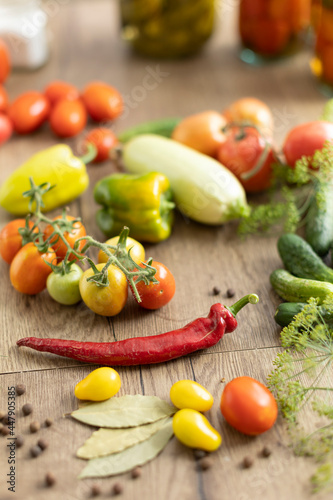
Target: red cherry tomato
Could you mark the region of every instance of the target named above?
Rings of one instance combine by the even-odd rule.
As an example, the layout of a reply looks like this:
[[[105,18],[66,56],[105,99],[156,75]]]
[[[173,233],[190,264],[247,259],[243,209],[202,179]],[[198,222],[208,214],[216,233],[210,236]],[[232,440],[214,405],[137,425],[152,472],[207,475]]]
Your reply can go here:
[[[138,303],[144,308],[154,310],[166,305],[174,296],[176,286],[174,277],[168,268],[163,264],[156,261],[153,261],[151,265],[156,268],[157,271],[155,275],[156,279],[160,282],[158,284],[150,283],[148,286],[141,281],[136,285],[142,302]]]
[[[82,98],[88,112],[93,120],[98,121],[107,121],[116,119],[123,111],[123,100],[121,95],[117,89],[105,83],[96,81],[88,84],[84,89],[82,94]]]
[[[27,245],[23,246],[15,256],[10,266],[10,279],[13,286],[17,291],[30,295],[34,295],[43,291],[46,287],[47,277],[52,272],[52,268],[45,262],[56,264],[56,256],[52,249],[50,249],[44,253],[39,252],[36,246],[32,243],[28,243]]]
[[[8,117],[8,116],[2,113],[0,113],[0,145],[8,141],[12,134],[13,130],[13,126],[11,121]]]
[[[70,232],[66,231],[64,234],[64,236],[71,248],[74,248],[74,245],[77,239],[86,235],[86,230],[82,223],[78,221],[79,222],[74,223],[74,227]],[[58,260],[63,260],[67,252],[67,248],[64,242],[60,239],[55,236],[50,240],[50,244],[53,248],[56,253]],[[45,239],[49,238],[54,231],[53,226],[47,225],[44,231],[44,237]],[[85,240],[82,240],[79,244],[78,252],[82,249],[85,244]],[[67,215],[66,217],[67,221],[73,221],[75,218],[71,216]],[[53,221],[57,221],[62,219],[61,215],[54,218]],[[75,255],[71,254],[68,260],[75,260]]]
[[[51,82],[46,86],[44,90],[44,94],[49,101],[52,107],[54,105],[61,100],[66,100],[73,101],[79,99],[79,90],[73,85],[64,81],[56,80]]]
[[[91,130],[85,139],[85,143],[91,143],[96,146],[97,150],[97,155],[93,161],[96,163],[103,162],[109,158],[110,151],[118,142],[118,140],[114,133],[110,129],[104,128],[98,128]]]
[[[0,42],[0,83],[3,83],[7,78],[10,72],[11,68],[10,56],[6,45],[1,39]]]
[[[276,159],[272,148],[254,127],[232,127],[226,135],[226,140],[220,147],[217,154],[218,160],[234,174],[239,180],[247,192],[259,192],[267,189],[270,185],[272,177],[272,165]]]
[[[296,126],[289,132],[284,142],[283,151],[286,161],[289,166],[294,167],[297,160],[304,156],[308,156],[312,157],[315,151],[322,149],[326,141],[333,141],[333,123],[325,121],[313,121]]]
[[[36,91],[29,91],[19,96],[9,107],[8,115],[13,123],[14,130],[20,134],[26,134],[32,132],[40,127],[48,117],[50,109],[50,105],[49,102],[44,95]]]
[[[0,254],[3,259],[9,264],[10,264],[15,256],[22,247],[22,237],[17,229],[21,228],[25,228],[26,223],[25,219],[15,219],[7,224],[0,232]],[[34,225],[32,221],[29,221],[29,226],[31,229]],[[34,232],[38,232],[37,228],[35,228]]]
[[[272,427],[276,420],[278,412],[277,402],[271,392],[262,384],[258,381],[250,377],[242,376],[234,379],[226,385],[222,394],[221,399],[220,407],[222,414],[228,423],[236,429],[241,432],[248,435],[258,435],[266,431]]]
[[[4,87],[0,84],[0,112],[6,112],[9,104],[9,100],[7,92]]]
[[[80,100],[73,101],[63,100],[57,103],[52,110],[50,116],[50,125],[54,133],[60,137],[71,137],[76,135],[84,129],[87,121],[87,114],[84,106]]]

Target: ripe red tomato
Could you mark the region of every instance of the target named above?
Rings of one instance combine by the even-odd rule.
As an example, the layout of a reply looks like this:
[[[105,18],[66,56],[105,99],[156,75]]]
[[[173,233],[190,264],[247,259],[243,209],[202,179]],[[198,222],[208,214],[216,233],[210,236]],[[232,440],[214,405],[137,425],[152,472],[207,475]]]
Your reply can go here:
[[[73,101],[79,99],[79,90],[73,85],[67,82],[59,80],[54,80],[47,85],[44,90],[44,94],[49,101],[52,107],[54,105],[59,101],[62,100],[68,100]]]
[[[50,116],[50,125],[54,133],[60,137],[71,137],[76,135],[84,129],[87,121],[87,114],[84,106],[80,100],[73,101],[63,100],[57,103],[52,110]]]
[[[267,189],[270,185],[272,177],[272,165],[275,160],[275,156],[271,146],[267,142],[265,138],[254,127],[232,127],[226,135],[226,140],[220,147],[217,154],[217,159],[236,176],[248,193],[259,192]]]
[[[96,81],[88,84],[84,89],[82,94],[82,98],[88,112],[93,120],[98,121],[107,121],[116,119],[123,111],[123,100],[121,95],[117,89],[103,82]]]
[[[71,248],[74,248],[74,245],[77,239],[81,237],[86,236],[86,232],[85,228],[82,223],[78,221],[79,222],[74,223],[74,226],[71,232],[65,231],[64,236]],[[67,252],[67,248],[64,242],[59,238],[57,242],[57,237],[56,235],[50,240],[50,244],[53,248],[59,260],[63,260]],[[44,236],[45,240],[51,236],[54,231],[53,226],[47,225],[44,230]],[[82,249],[85,244],[85,240],[82,240],[79,244],[78,252]],[[66,217],[67,221],[73,221],[75,218],[71,216],[67,215]],[[53,221],[57,221],[63,218],[61,215],[54,218]],[[72,253],[69,257],[69,260],[75,260],[75,257]]]
[[[314,121],[302,124],[295,127],[290,131],[285,139],[283,147],[283,151],[286,161],[289,166],[294,167],[297,160],[304,156],[308,156],[312,157],[315,151],[322,149],[326,141],[333,141],[333,123],[325,121]]]
[[[174,277],[169,269],[163,264],[156,261],[153,261],[151,265],[156,268],[157,271],[155,275],[156,279],[160,282],[157,284],[151,283],[148,285],[141,281],[136,286],[142,301],[138,304],[144,308],[154,310],[166,305],[174,296],[176,286]]]
[[[8,116],[2,113],[0,113],[0,145],[8,141],[12,134],[13,130],[13,126],[11,121],[8,117]]]
[[[0,41],[0,83],[3,83],[7,78],[9,74],[11,69],[11,65],[9,53],[6,45],[1,39]]]
[[[6,112],[9,104],[9,100],[7,92],[4,87],[0,84],[0,112]]]
[[[15,219],[7,224],[0,232],[0,254],[3,259],[9,264],[10,264],[15,256],[22,247],[22,237],[17,229],[25,227],[25,219]],[[34,225],[32,221],[29,221],[29,226],[31,229]],[[38,232],[38,228],[35,228],[34,232]]]
[[[278,412],[277,402],[271,392],[262,384],[258,381],[250,377],[242,376],[234,379],[226,385],[221,397],[220,407],[222,414],[228,423],[242,433],[249,435],[258,435],[266,431],[272,427],[276,420]]]
[[[52,249],[50,249],[44,253],[39,252],[36,246],[32,243],[29,243],[21,248],[14,258],[10,266],[10,279],[13,286],[17,291],[30,295],[34,295],[43,291],[46,287],[47,277],[52,272],[52,268],[45,262],[56,264],[56,256]]]
[[[273,116],[269,108],[265,103],[258,99],[253,97],[246,97],[235,101],[222,113],[228,122],[233,122],[237,124],[247,123],[251,123],[259,127],[261,132],[267,137],[271,137],[273,133]]]
[[[96,146],[97,150],[97,155],[93,161],[95,163],[103,162],[109,158],[110,151],[118,142],[118,140],[114,133],[110,129],[106,128],[95,128],[89,132],[85,139],[85,143],[91,143]]]
[[[49,102],[44,95],[36,91],[29,91],[22,94],[9,106],[8,115],[13,123],[14,130],[20,134],[26,134],[32,132],[40,127],[48,117],[50,108]]]

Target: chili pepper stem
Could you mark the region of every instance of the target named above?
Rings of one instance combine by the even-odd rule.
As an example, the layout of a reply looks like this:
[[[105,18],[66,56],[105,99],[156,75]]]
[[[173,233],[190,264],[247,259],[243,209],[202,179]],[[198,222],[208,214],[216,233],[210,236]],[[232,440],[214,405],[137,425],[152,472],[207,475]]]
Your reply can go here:
[[[234,304],[232,306],[228,307],[224,306],[233,314],[234,317],[245,305],[247,305],[248,303],[255,304],[259,302],[259,297],[255,294],[249,294],[240,299]]]

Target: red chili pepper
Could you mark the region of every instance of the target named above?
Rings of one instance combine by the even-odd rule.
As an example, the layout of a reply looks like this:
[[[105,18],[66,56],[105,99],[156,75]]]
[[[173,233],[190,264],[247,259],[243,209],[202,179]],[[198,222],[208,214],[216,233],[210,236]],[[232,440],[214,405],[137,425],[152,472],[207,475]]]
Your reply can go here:
[[[35,350],[48,352],[80,361],[113,366],[117,365],[124,366],[159,363],[171,360],[214,345],[221,339],[224,334],[234,331],[237,325],[236,315],[242,307],[249,303],[256,304],[259,300],[258,295],[250,294],[237,301],[232,307],[226,307],[219,303],[212,305],[207,318],[198,318],[180,329],[158,335],[147,337],[130,338],[125,340],[107,343],[82,342],[58,339],[44,339],[32,337],[24,338],[17,341],[18,346],[30,347]]]

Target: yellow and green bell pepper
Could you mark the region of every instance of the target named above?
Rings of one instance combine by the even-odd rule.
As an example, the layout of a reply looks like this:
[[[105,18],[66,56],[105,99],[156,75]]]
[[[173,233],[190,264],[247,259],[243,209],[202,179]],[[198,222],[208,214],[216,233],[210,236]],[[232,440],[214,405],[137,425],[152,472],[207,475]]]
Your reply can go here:
[[[119,234],[124,226],[129,227],[131,236],[137,240],[155,243],[166,239],[170,236],[173,222],[173,208],[172,195],[168,178],[158,172],[151,172],[143,175],[117,174],[106,177],[97,183],[94,190],[95,201],[103,206],[97,213],[96,219],[99,227],[104,234],[109,237]]]

